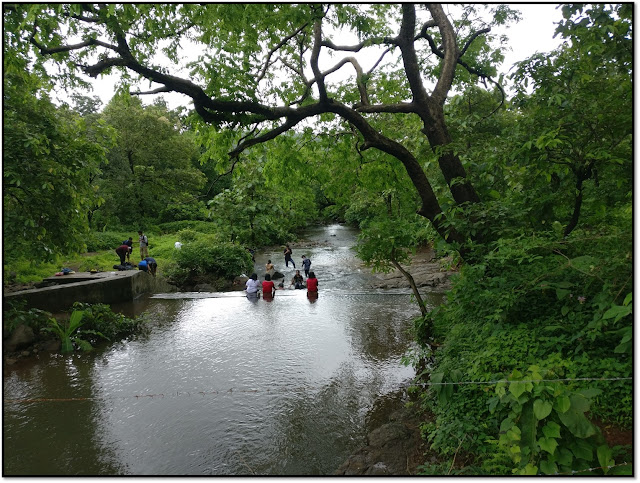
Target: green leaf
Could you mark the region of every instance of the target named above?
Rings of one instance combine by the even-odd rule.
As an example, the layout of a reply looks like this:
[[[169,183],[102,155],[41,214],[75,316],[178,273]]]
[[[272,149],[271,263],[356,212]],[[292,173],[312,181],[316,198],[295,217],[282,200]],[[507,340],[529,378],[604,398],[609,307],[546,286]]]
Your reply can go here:
[[[565,448],[560,448],[557,455],[556,456],[556,462],[561,465],[564,466],[571,466],[573,459],[573,455],[569,449]]]
[[[550,402],[541,400],[542,399],[536,399],[533,404],[533,410],[536,417],[539,420],[545,419],[552,411],[552,405]]]
[[[590,463],[593,458],[593,450],[591,446],[588,442],[581,440],[577,440],[570,448],[573,453],[577,459],[582,459]]]
[[[616,322],[622,318],[632,313],[632,306],[619,306],[615,305],[605,312],[602,318],[605,319],[615,318],[614,322]]]
[[[521,382],[511,382],[509,387],[509,391],[517,398],[525,392],[526,388],[525,383]]]
[[[556,463],[552,461],[546,460],[541,460],[539,464],[540,464],[540,471],[543,473],[547,475],[554,475],[558,473],[558,469]]]
[[[548,438],[560,438],[560,428],[561,428],[558,424],[553,421],[549,421],[542,429],[543,434]]]
[[[597,455],[598,461],[601,467],[605,467],[613,465],[615,462],[612,457],[612,452],[608,445],[604,444],[599,446],[596,451]],[[606,475],[608,468],[606,468],[603,470]]]
[[[555,451],[558,445],[556,439],[543,437],[538,440],[538,443],[541,449],[548,452],[548,453],[553,454]]]
[[[61,353],[66,353],[73,352],[74,348],[71,339],[67,336],[66,336],[61,339]]]
[[[569,410],[571,406],[571,402],[568,396],[558,396],[554,401],[553,406],[557,413],[564,413]]]
[[[571,433],[579,438],[587,438],[597,433],[595,426],[585,417],[583,412],[575,410],[572,406],[567,412],[557,414],[562,423],[568,428]]]
[[[519,474],[526,475],[537,475],[538,471],[538,467],[530,463],[528,463],[524,468],[519,471]]]

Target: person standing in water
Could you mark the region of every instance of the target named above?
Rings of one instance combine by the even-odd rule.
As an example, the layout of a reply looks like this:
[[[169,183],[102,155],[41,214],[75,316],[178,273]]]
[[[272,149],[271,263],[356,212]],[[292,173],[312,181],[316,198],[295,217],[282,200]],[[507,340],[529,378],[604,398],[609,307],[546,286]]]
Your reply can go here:
[[[304,255],[302,255],[302,263],[305,274],[305,277],[309,278],[309,272],[311,264],[311,260]]]
[[[269,259],[265,267],[266,271],[266,273],[270,275],[271,276],[273,276],[275,269],[274,265],[273,265],[271,260]]]
[[[311,293],[315,293],[317,296],[318,288],[318,281],[313,271],[312,270],[309,274],[309,278],[307,280],[307,288],[308,294]]]
[[[271,281],[271,277],[269,274],[265,274],[265,279],[262,283],[262,287],[263,295],[265,298],[274,296],[276,290],[275,285],[273,281]]]
[[[288,267],[288,263],[290,262],[292,263],[294,270],[296,267],[294,260],[293,262],[292,255],[292,251],[289,245],[287,243],[285,250],[284,249],[285,262],[287,269]]]
[[[257,275],[256,273],[253,273],[246,283],[246,287],[245,289],[247,293],[247,295],[250,295],[257,296],[260,286]]]

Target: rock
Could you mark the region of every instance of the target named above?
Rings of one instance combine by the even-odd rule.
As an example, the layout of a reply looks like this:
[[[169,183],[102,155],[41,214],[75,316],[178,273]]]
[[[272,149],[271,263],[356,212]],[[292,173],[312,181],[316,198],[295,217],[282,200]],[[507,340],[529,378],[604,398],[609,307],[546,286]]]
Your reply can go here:
[[[199,284],[195,285],[194,290],[194,291],[199,292],[215,292],[216,288],[209,284],[205,283],[201,284]]]
[[[32,354],[28,351],[23,351],[19,354],[23,357],[28,357]]]
[[[13,352],[21,348],[27,347],[33,343],[35,339],[34,331],[29,327],[23,324],[21,324],[15,329],[9,338],[8,342],[6,347],[8,352]]]
[[[59,351],[61,347],[61,341],[58,339],[49,339],[51,340],[44,341],[41,345],[41,350],[45,351],[56,352],[54,351]]]
[[[275,271],[271,278],[273,279],[271,280],[282,279],[284,278],[284,274],[280,273],[282,272]]]
[[[18,361],[17,360],[12,358],[9,358],[5,359],[5,364],[9,366],[14,364]]]
[[[382,448],[389,443],[399,440],[410,438],[410,433],[406,427],[402,424],[397,422],[390,422],[376,429],[369,434],[369,445],[372,446]]]

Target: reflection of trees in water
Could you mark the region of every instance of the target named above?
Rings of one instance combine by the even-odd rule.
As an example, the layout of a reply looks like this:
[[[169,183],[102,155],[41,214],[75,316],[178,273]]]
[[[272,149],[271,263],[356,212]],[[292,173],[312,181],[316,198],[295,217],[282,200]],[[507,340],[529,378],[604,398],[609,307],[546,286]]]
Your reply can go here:
[[[374,362],[384,361],[402,356],[407,350],[412,339],[408,331],[411,329],[413,317],[420,315],[416,305],[415,310],[415,315],[412,307],[407,311],[406,306],[410,304],[409,297],[374,295],[358,296],[363,305],[369,305],[368,309],[360,311],[356,317],[350,319],[350,334],[352,338],[352,344],[360,349],[355,351],[361,354],[365,359]]]
[[[106,410],[104,401],[88,399],[75,401],[46,401],[29,403],[7,404],[4,408],[4,475],[116,475],[125,473],[113,452],[102,439],[101,426],[101,413]],[[74,398],[92,398],[98,396],[93,390],[91,374],[94,366],[95,353],[79,355],[60,356],[49,363],[33,366],[31,376],[23,378],[29,386],[24,392],[34,399],[40,397],[65,399]],[[5,385],[5,398],[15,398],[20,397],[12,389],[9,393]]]
[[[286,475],[296,474],[315,475],[328,475],[333,473],[346,459],[352,451],[363,444],[365,440],[364,423],[364,413],[377,391],[373,386],[379,387],[379,381],[367,381],[366,386],[358,379],[351,365],[343,365],[327,385],[321,388],[307,390],[290,396],[283,403],[283,407],[274,420],[275,427],[274,434],[279,436],[273,443],[279,455],[270,461],[277,461],[277,467],[271,467],[268,473]]]

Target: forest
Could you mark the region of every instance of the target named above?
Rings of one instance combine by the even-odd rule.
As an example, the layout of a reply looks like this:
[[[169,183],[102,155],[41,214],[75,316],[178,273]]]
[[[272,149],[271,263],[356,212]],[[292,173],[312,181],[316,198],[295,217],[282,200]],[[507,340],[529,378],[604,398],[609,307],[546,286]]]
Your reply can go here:
[[[337,221],[359,227],[358,255],[374,271],[405,265],[418,247],[430,246],[457,271],[445,303],[414,321],[416,384],[412,392],[427,415],[421,429],[429,448],[439,454],[443,463],[422,465],[422,474],[446,474],[455,459],[465,462],[457,474],[632,474],[632,447],[606,438],[633,428],[633,234],[633,69],[633,4],[563,4],[556,35],[563,40],[558,49],[522,60],[506,76],[497,71],[509,42],[490,28],[519,20],[510,5],[465,4],[454,10],[435,4],[4,4],[3,189],[4,287],[32,283],[74,261],[80,269],[108,268],[119,242],[143,229],[159,250],[160,271],[177,284],[195,277],[225,280],[246,265],[246,249],[287,243],[308,225]],[[87,90],[92,78],[119,71],[122,81],[106,106]],[[145,95],[178,92],[191,100],[193,109],[173,109],[161,98]],[[164,240],[170,233],[187,242],[178,256]],[[70,91],[69,103],[53,102],[53,88]],[[184,49],[198,51],[197,57],[186,58]]]

